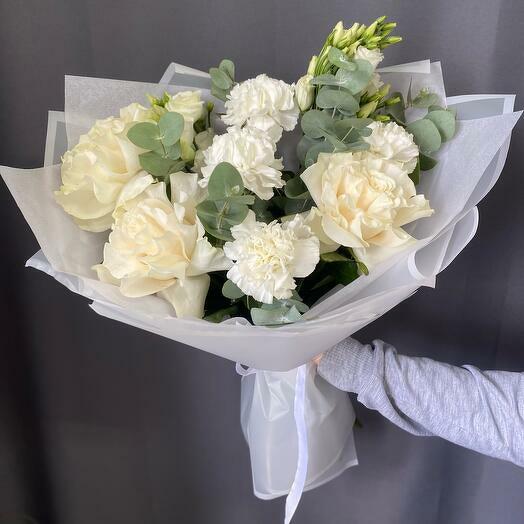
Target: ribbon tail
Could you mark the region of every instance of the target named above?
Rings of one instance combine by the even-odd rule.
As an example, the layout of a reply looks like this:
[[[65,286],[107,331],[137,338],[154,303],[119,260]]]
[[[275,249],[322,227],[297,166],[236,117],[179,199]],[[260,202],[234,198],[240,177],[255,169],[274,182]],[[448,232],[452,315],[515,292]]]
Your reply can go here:
[[[285,524],[289,524],[297,508],[304,489],[307,475],[308,461],[308,448],[307,431],[305,417],[305,385],[306,381],[307,365],[302,365],[297,370],[294,404],[294,415],[297,433],[297,466],[294,479],[285,503]]]

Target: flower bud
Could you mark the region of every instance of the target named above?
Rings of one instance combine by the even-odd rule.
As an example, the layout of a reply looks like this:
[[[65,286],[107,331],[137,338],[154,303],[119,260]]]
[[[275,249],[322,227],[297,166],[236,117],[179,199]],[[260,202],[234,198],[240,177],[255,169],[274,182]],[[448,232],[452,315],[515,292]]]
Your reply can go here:
[[[310,108],[313,103],[314,99],[314,93],[315,89],[311,82],[313,76],[310,74],[306,74],[299,79],[296,84],[295,89],[295,94],[298,106],[302,112],[306,111]]]
[[[333,30],[333,47],[337,47],[341,40],[344,35],[344,29],[342,21],[339,21],[335,26]]]
[[[373,101],[365,104],[361,107],[357,114],[358,119],[359,118],[367,118],[375,110],[378,104],[378,102],[377,101]]]
[[[311,59],[308,67],[307,74],[312,75],[314,75],[318,60],[318,58],[315,54]]]

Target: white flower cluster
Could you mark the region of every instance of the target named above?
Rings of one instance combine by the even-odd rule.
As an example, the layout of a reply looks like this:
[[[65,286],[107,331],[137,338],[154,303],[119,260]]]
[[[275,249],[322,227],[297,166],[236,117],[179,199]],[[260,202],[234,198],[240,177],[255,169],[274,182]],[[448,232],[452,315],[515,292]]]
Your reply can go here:
[[[371,145],[369,151],[328,154],[320,154],[316,163],[307,169],[301,176],[317,206],[309,215],[308,222],[322,240],[327,237],[331,250],[341,245],[352,248],[358,259],[372,267],[413,240],[401,227],[419,218],[431,215],[433,211],[423,195],[417,195],[414,183],[409,176],[416,164],[419,148],[414,144],[412,136],[395,123],[376,123],[371,124],[372,134],[364,139]]]
[[[217,163],[228,162],[238,170],[242,177],[245,187],[265,201],[273,196],[274,189],[284,187],[281,175],[283,164],[281,159],[275,158],[276,144],[281,137],[283,130],[290,131],[297,125],[299,110],[295,99],[294,86],[261,74],[255,78],[247,80],[233,87],[225,104],[226,112],[222,119],[229,127],[225,134],[214,137],[212,144],[200,154],[195,168],[201,172],[203,176],[201,183],[204,188]]]
[[[258,129],[267,133],[274,142],[279,142],[283,130],[290,131],[294,129],[297,123],[299,111],[294,97],[294,86],[287,84],[281,80],[273,79],[264,74],[235,85],[231,91],[225,104],[226,112],[222,119],[229,126],[248,127]]]
[[[245,220],[239,225],[232,227],[231,231],[234,241],[224,244],[224,254],[235,263],[226,275],[246,294],[261,302],[271,304],[274,299],[290,299],[296,286],[294,277],[305,277],[313,271],[319,261],[319,240],[305,223],[303,217],[296,215],[292,220],[282,223],[275,221],[268,224],[256,221],[254,211],[249,211]]]

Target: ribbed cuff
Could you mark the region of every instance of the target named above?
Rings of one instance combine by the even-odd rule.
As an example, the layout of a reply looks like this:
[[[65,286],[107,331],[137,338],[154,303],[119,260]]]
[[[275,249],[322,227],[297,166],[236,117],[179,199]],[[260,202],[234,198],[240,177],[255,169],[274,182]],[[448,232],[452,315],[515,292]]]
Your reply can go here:
[[[373,370],[373,351],[370,345],[363,345],[355,339],[348,338],[335,346],[323,355],[318,366],[318,373],[326,380],[336,387],[343,390],[355,393],[360,393],[364,385],[370,380]]]

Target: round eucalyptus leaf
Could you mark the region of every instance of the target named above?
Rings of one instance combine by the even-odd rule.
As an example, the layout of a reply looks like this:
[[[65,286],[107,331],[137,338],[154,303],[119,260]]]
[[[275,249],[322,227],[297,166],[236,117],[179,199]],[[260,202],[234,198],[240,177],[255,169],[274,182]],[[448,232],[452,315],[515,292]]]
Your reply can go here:
[[[305,158],[308,150],[315,144],[319,143],[319,139],[313,139],[304,134],[300,140],[297,145],[296,152],[297,152],[297,156],[301,164],[304,165]]]
[[[227,59],[223,59],[220,63],[218,68],[222,71],[227,74],[228,77],[232,80],[234,80],[235,76],[235,68],[234,64],[231,60]]]
[[[232,87],[233,81],[224,71],[218,68],[211,68],[209,71],[211,78],[212,83],[218,87],[219,89],[228,90]]]
[[[244,292],[240,290],[238,286],[229,279],[224,282],[222,289],[222,294],[227,298],[234,300],[238,299],[244,296]]]
[[[450,140],[454,136],[456,129],[456,122],[455,117],[450,111],[444,110],[435,110],[430,112],[429,112],[427,116],[425,117],[433,122],[437,128],[441,136],[443,142]]]
[[[350,71],[354,71],[357,67],[355,63],[349,59],[347,55],[342,51],[335,47],[331,47],[328,53],[328,58],[329,62],[339,68],[345,69]]]
[[[355,71],[350,71],[343,69],[339,69],[335,75],[339,82],[339,85],[350,91],[351,94],[359,94],[369,83],[373,74],[374,70],[371,64],[368,61],[356,59],[355,63],[357,67]]]
[[[440,147],[442,142],[440,133],[434,123],[430,119],[424,118],[410,123],[406,126],[406,130],[414,135],[414,139],[422,152],[427,153],[437,151]]]
[[[313,109],[303,114],[301,121],[301,126],[304,134],[311,138],[320,138],[328,134],[335,134],[334,123],[329,114],[319,110]]]
[[[155,177],[162,178],[173,172],[179,163],[168,158],[164,158],[154,151],[148,151],[150,152],[143,153],[139,155],[139,161],[142,168]],[[182,167],[186,164],[181,161]]]
[[[422,153],[420,153],[419,158],[420,168],[422,171],[426,171],[430,170],[434,167],[435,167],[438,162],[437,160],[429,156]]]
[[[182,115],[176,112],[167,112],[161,116],[158,123],[158,127],[160,131],[160,138],[164,146],[168,147],[174,145],[181,137],[184,127],[184,119]]]
[[[316,105],[319,107],[324,109],[335,108],[354,114],[359,110],[359,104],[355,98],[347,91],[331,87],[325,86],[320,89],[316,99]]]
[[[316,76],[309,82],[313,85],[330,85],[337,86],[341,85],[341,84],[340,80],[335,77],[335,75],[329,74],[324,74]]]
[[[305,184],[299,176],[297,176],[287,181],[284,187],[284,192],[287,197],[293,199],[302,199],[309,198],[309,192]]]
[[[301,315],[295,306],[290,307],[282,306],[281,307],[272,309],[254,308],[250,310],[253,323],[260,326],[266,326],[286,324],[293,323],[301,319]]]
[[[236,168],[231,164],[227,162],[222,162],[215,167],[209,179],[208,188],[209,199],[216,200],[225,199],[232,196],[238,196],[242,194],[244,187],[241,176]]]
[[[326,141],[320,143],[316,144],[309,149],[306,155],[304,163],[305,167],[309,167],[315,163],[316,163],[319,153],[332,153],[335,149],[333,145]]]
[[[157,149],[160,145],[160,131],[157,124],[148,122],[142,122],[134,125],[130,128],[127,134],[128,139],[134,144],[140,148],[152,151]]]

